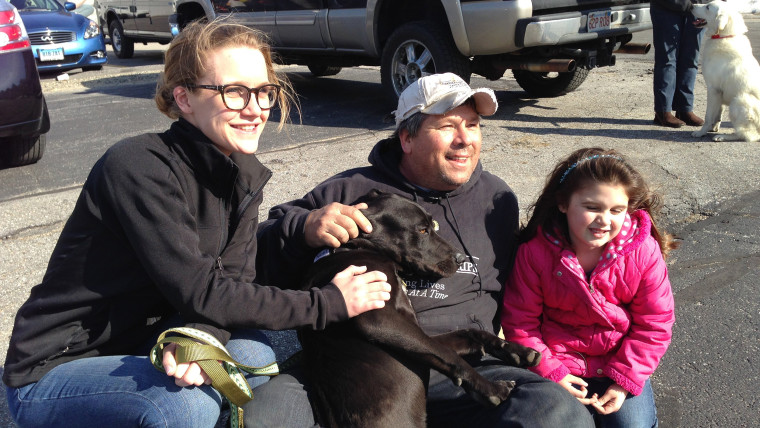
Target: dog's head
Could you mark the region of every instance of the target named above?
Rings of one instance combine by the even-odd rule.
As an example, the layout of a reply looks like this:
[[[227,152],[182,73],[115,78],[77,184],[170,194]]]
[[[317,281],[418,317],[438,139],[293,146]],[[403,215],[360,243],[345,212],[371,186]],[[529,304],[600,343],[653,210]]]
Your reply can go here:
[[[350,240],[344,247],[371,249],[382,253],[396,262],[402,274],[441,278],[453,275],[464,260],[464,255],[436,233],[438,225],[424,209],[412,201],[397,195],[374,190],[357,201],[366,203],[369,207],[362,211],[372,225],[373,231],[369,234],[361,232],[359,237]]]
[[[691,11],[692,15],[697,19],[694,23],[695,27],[707,27],[707,36],[716,36],[727,37],[745,34],[748,30],[742,16],[734,6],[730,3],[725,1],[718,0],[705,4],[692,4]]]

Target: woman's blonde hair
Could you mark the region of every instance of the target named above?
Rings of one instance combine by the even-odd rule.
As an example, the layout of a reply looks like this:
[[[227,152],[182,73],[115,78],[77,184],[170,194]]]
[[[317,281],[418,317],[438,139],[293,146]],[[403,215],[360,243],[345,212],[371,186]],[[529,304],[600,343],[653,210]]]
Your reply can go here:
[[[172,42],[165,54],[165,64],[156,89],[155,101],[159,110],[171,119],[180,118],[181,112],[175,101],[173,93],[174,88],[196,83],[207,71],[206,60],[209,53],[228,47],[249,47],[261,52],[265,60],[269,82],[281,86],[277,103],[280,113],[278,130],[282,128],[289,117],[291,106],[298,107],[292,88],[287,78],[274,70],[270,45],[265,41],[266,37],[262,32],[243,25],[230,22],[225,18],[217,18],[210,22],[195,21],[186,26]]]

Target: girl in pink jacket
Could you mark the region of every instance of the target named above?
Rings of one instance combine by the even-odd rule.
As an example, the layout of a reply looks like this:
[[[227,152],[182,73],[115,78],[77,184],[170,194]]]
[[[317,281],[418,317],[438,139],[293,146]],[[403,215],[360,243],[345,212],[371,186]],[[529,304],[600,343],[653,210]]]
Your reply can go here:
[[[534,348],[542,353],[542,361],[533,371],[557,382],[587,406],[602,427],[657,427],[656,407],[649,379],[669,346],[674,318],[674,303],[664,258],[668,250],[676,247],[668,235],[659,232],[651,218],[660,206],[659,196],[651,192],[641,175],[619,154],[611,150],[591,148],[576,151],[557,165],[549,177],[541,195],[532,207],[532,216],[520,234],[520,246],[511,276],[506,286],[502,311],[502,326],[506,339]]]

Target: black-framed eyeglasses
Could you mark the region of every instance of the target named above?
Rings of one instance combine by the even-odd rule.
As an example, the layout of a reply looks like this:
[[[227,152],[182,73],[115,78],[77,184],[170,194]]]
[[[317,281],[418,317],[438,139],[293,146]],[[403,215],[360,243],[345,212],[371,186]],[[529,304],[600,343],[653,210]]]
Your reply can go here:
[[[184,86],[189,89],[197,88],[213,90],[217,91],[221,94],[223,102],[228,109],[233,110],[240,111],[246,108],[250,101],[252,92],[255,96],[257,104],[261,110],[268,110],[275,106],[278,98],[279,93],[281,86],[274,84],[266,84],[256,88],[249,88],[245,86],[237,84],[217,85],[203,85],[189,84]]]

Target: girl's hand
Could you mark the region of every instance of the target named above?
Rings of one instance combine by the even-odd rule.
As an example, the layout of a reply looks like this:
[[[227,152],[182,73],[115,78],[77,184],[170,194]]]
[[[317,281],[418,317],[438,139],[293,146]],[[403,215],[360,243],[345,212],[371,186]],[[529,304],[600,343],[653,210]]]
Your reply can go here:
[[[587,388],[588,384],[581,378],[568,374],[561,381],[557,382],[572,395],[578,399],[582,404],[587,405],[596,401],[596,394],[588,398],[586,396],[588,392]]]
[[[619,385],[613,383],[607,390],[604,395],[595,402],[591,403],[597,412],[604,415],[613,413],[619,410],[627,396],[628,392]]]
[[[163,355],[162,364],[166,374],[175,378],[175,385],[182,387],[186,387],[191,385],[198,386],[205,384],[209,386],[212,382],[206,373],[202,370],[198,364],[194,362],[177,364],[175,357],[176,349],[178,345],[175,343],[171,343],[163,348]]]

